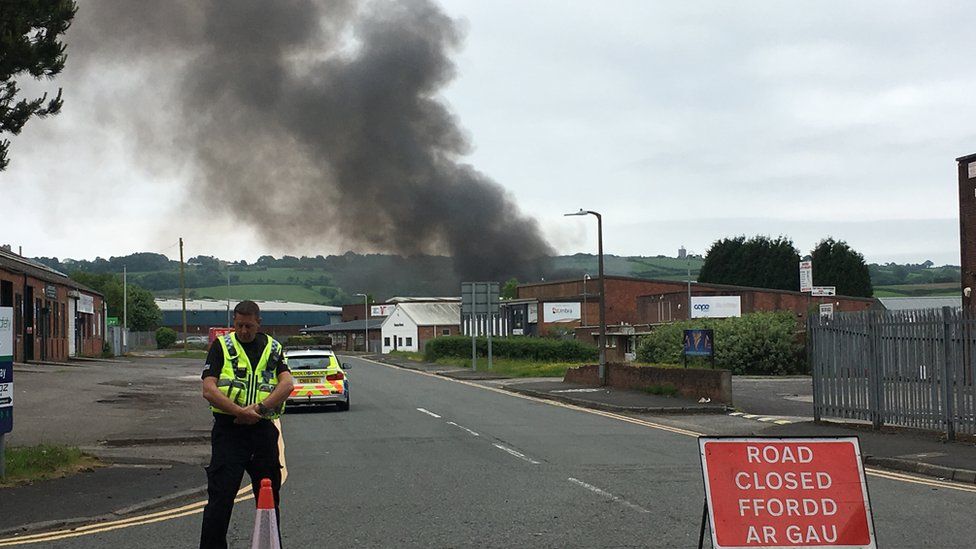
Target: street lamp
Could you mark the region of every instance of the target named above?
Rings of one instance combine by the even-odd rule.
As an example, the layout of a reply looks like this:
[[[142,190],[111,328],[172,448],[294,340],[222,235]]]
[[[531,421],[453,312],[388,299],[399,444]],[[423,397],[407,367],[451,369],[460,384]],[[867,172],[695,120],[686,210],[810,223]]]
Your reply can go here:
[[[586,311],[587,296],[586,287],[586,281],[591,279],[590,274],[584,274],[583,281],[583,306],[582,304],[583,327],[587,326]]]
[[[580,209],[578,212],[565,214],[565,216],[576,216],[593,215],[597,218],[598,226],[598,237],[599,293],[600,297],[599,306],[599,368],[598,373],[601,385],[606,385],[607,380],[606,361],[606,337],[605,304],[604,260],[602,236],[602,215],[596,212]]]
[[[364,348],[366,353],[370,352],[369,351],[368,328],[369,314],[368,295],[364,293],[356,293],[355,296],[360,296],[364,298],[364,308],[366,317],[365,328],[364,333],[365,331]]]

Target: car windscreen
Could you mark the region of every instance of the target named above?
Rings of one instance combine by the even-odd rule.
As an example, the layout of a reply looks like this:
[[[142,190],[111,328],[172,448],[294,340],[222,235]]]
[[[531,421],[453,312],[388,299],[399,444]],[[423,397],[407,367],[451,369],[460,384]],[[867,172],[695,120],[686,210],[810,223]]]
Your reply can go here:
[[[298,370],[306,370],[325,369],[330,367],[332,356],[304,356],[302,357],[289,357],[287,361],[289,369],[293,371]]]

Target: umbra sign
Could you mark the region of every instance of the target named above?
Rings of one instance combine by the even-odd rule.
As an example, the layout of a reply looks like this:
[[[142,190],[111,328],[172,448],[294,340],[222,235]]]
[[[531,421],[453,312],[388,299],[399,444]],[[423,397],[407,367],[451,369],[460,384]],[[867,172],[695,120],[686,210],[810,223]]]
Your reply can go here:
[[[876,548],[873,522],[857,437],[822,438],[700,437],[699,441],[708,515],[714,547],[718,549],[749,548]]]

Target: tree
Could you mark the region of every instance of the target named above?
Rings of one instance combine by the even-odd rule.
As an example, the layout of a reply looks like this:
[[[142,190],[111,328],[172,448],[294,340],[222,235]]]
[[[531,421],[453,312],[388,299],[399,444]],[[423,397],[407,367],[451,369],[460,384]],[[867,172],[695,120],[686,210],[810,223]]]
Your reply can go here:
[[[25,72],[35,79],[50,78],[60,73],[66,62],[65,44],[58,41],[68,28],[78,7],[73,0],[34,0],[30,1],[0,1],[0,133],[19,134],[28,120],[33,116],[42,118],[59,112],[63,104],[61,88],[53,99],[48,100],[46,93],[38,98],[29,99],[17,97],[20,90],[14,78]],[[0,171],[4,170],[8,164],[7,154],[10,142],[4,139],[0,144]]]
[[[501,291],[500,297],[503,299],[515,299],[517,296],[517,288],[520,282],[514,277],[508,280],[504,285]]]
[[[837,294],[841,295],[859,297],[872,297],[873,289],[868,267],[865,262],[863,255],[853,250],[843,241],[835,241],[831,236],[820,242],[811,253],[813,268],[814,283],[819,286],[835,286]]]
[[[715,241],[707,252],[698,278],[698,282],[723,284],[797,291],[799,286],[799,275],[798,271],[799,253],[791,240],[783,236],[773,239],[766,236],[756,236],[747,240],[744,235]]]
[[[151,331],[157,328],[162,319],[162,313],[156,304],[152,293],[137,285],[129,283],[127,288],[128,298],[127,317],[129,329],[133,331]],[[98,274],[94,273],[74,272],[69,276],[74,280],[99,292],[104,296],[109,316],[114,316],[122,319],[124,311],[123,305],[125,290],[120,275],[111,273]]]

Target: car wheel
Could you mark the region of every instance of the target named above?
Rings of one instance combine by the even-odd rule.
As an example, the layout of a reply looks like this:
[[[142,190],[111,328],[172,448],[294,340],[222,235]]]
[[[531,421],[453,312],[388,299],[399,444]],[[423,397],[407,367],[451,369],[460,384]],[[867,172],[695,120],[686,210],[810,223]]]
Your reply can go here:
[[[350,401],[347,395],[347,398],[345,402],[340,402],[337,406],[339,411],[348,411],[350,408]]]

